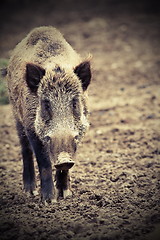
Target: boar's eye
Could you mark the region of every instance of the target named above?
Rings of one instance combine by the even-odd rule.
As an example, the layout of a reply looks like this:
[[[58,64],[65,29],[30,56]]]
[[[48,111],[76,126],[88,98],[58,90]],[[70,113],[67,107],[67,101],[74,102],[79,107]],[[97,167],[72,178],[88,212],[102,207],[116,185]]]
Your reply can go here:
[[[42,100],[41,105],[41,116],[43,120],[47,122],[48,121],[51,119],[52,115],[52,113],[51,104],[49,100]]]
[[[73,113],[76,118],[79,118],[80,116],[80,107],[78,98],[73,98],[72,101],[72,105]]]

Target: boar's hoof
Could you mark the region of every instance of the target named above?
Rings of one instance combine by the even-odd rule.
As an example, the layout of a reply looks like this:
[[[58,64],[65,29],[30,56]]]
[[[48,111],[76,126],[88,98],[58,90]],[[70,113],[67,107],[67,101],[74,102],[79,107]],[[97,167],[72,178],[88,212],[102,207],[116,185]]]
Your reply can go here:
[[[58,159],[55,165],[56,169],[59,170],[67,170],[71,168],[74,164],[74,162],[71,158],[69,153],[65,152],[61,152],[58,156]]]
[[[39,194],[37,190],[34,190],[34,192],[33,190],[31,194],[34,196],[38,196]]]
[[[65,189],[67,190],[63,190],[63,198],[65,199],[72,196],[72,191],[69,189]]]
[[[24,188],[23,189],[25,193],[29,196],[30,195],[34,195],[34,193],[36,190],[35,191],[36,186],[35,182],[29,183],[24,182]]]

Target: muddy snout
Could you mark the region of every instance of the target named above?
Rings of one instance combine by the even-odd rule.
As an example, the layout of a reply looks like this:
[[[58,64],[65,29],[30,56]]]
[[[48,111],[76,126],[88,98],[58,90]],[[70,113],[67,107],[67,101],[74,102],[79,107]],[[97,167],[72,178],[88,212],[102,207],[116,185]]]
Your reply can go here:
[[[74,162],[69,153],[65,152],[61,152],[58,156],[57,160],[55,164],[55,168],[59,170],[67,170],[71,168],[72,166],[73,168]]]

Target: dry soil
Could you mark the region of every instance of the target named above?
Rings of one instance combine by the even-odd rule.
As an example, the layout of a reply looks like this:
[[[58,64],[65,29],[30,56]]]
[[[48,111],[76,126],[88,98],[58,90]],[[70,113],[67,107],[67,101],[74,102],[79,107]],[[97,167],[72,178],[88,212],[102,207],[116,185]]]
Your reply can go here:
[[[81,55],[86,56],[91,53],[93,57],[91,61],[93,76],[89,92],[90,119],[91,125],[89,130],[78,150],[76,164],[71,170],[71,182],[73,197],[65,200],[61,199],[56,203],[45,207],[40,201],[40,196],[30,197],[23,192],[22,177],[22,163],[19,143],[12,114],[10,105],[0,106],[0,178],[1,182],[0,189],[0,240],[7,240],[46,240],[63,240],[67,239],[78,240],[138,240],[158,240],[160,223],[160,108],[160,76],[159,17],[153,13],[141,11],[132,12],[131,6],[121,13],[108,3],[108,8],[92,6],[90,0],[90,8],[86,9],[81,7],[77,10],[72,9],[66,13],[65,8],[62,12],[61,7],[44,7],[28,11],[24,8],[13,12],[11,16],[7,15],[8,21],[3,22],[0,48],[2,57],[8,58],[12,49],[18,41],[20,41],[31,28],[42,25],[53,25],[59,28],[66,38]],[[39,177],[36,165],[38,188],[39,190]]]

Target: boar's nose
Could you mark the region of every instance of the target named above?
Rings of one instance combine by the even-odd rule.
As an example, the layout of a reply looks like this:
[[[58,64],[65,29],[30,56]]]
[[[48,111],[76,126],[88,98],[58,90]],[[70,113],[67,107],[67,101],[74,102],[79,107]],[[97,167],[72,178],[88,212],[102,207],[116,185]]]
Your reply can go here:
[[[55,165],[56,169],[61,170],[67,170],[71,168],[74,164],[74,162],[71,157],[69,153],[65,152],[60,152],[62,153],[59,153],[56,164]]]
[[[67,170],[71,168],[74,164],[73,157],[76,151],[77,144],[75,139],[75,135],[71,133],[64,131],[63,132],[59,131],[59,132],[51,138],[51,146],[50,144],[51,150],[51,154],[53,154],[56,169],[63,170]]]

